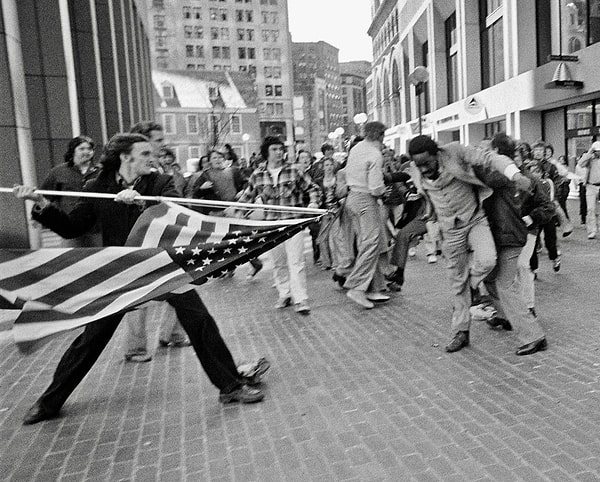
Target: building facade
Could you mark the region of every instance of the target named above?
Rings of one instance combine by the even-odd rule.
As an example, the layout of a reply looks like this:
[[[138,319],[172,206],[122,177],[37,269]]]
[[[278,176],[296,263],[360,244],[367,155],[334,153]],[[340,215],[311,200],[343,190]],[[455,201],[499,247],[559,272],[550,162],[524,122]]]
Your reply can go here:
[[[291,143],[293,139],[292,102],[291,43],[289,32],[287,0],[146,0],[148,4],[148,18],[152,33],[150,37],[153,67],[162,70],[198,70],[246,72],[252,76],[255,82],[258,101],[259,124],[261,136],[276,135]]]
[[[165,142],[175,151],[177,160],[182,168],[186,171],[187,159],[198,158],[215,148],[222,150],[225,143],[230,144],[238,156],[248,159],[252,153],[258,153],[261,141],[257,107],[257,99],[253,80],[246,72],[208,71],[166,71],[154,70],[152,75],[155,92],[156,118],[164,126]]]
[[[301,42],[292,44],[292,53],[294,81],[295,110],[294,114],[296,141],[303,144],[313,152],[317,151],[326,140],[335,140],[330,135],[342,126],[341,78],[340,74],[337,48],[323,41],[317,42]]]
[[[514,0],[410,0],[406,1],[372,0],[372,21],[369,32],[373,40],[374,70],[370,79],[372,96],[369,100],[369,114],[389,126],[385,142],[404,153],[409,139],[420,131],[432,135],[442,143],[456,140],[473,145],[501,130],[519,139],[530,142],[543,139],[554,144],[556,155],[568,155],[570,167],[599,135],[600,122],[600,0],[533,0],[525,2]],[[411,84],[408,78],[417,66],[425,66],[430,77]]]
[[[61,163],[69,140],[74,136],[82,134],[92,137],[97,144],[97,158],[102,144],[115,133],[127,130],[133,123],[154,117],[149,48],[145,25],[146,19],[145,3],[138,0],[94,0],[86,1],[64,0],[0,0],[0,88],[4,94],[3,107],[0,111],[0,148],[3,155],[3,168],[0,172],[0,186],[11,186],[15,184],[39,185],[53,166]],[[0,247],[39,247],[39,230],[31,227],[28,210],[24,203],[6,194],[0,194]]]
[[[354,117],[358,114],[363,113],[367,113],[367,91],[366,80],[371,73],[371,63],[367,61],[352,61],[348,62],[340,63],[341,90],[342,108],[342,126],[345,130],[345,137],[349,138],[360,134],[360,126],[354,122]]]

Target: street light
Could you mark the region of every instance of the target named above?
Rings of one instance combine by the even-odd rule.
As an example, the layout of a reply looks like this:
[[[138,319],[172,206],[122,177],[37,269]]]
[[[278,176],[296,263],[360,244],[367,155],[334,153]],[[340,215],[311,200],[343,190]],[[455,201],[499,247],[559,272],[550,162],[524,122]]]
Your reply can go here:
[[[363,135],[362,129],[363,125],[367,122],[368,118],[368,117],[367,113],[362,112],[355,115],[354,114],[353,120],[356,125],[358,125],[358,133],[359,135]]]
[[[245,151],[244,156],[248,162],[249,158],[249,152],[248,143],[250,139],[250,135],[246,133],[245,132],[242,136],[242,140],[244,143],[244,151]]]
[[[423,84],[427,82],[429,78],[429,73],[426,67],[422,66],[418,66],[408,75],[408,81],[415,87],[415,91],[417,98],[418,113],[418,117],[419,135],[423,134],[422,133],[421,103],[421,95],[423,92]]]
[[[338,127],[334,132],[334,134],[338,142],[338,148],[341,152],[343,150],[342,147],[342,137],[345,131],[343,127]]]

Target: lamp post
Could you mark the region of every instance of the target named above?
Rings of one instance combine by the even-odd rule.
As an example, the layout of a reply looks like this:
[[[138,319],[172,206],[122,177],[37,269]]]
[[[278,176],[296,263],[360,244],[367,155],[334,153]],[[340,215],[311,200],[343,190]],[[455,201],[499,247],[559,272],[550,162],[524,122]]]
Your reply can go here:
[[[334,132],[335,135],[338,142],[338,149],[341,151],[343,151],[342,144],[342,137],[345,131],[343,127],[338,127]]]
[[[357,114],[353,116],[353,121],[357,126],[358,124],[358,131],[359,135],[362,135],[362,126],[365,124],[368,119],[368,115],[366,113],[362,112]]]
[[[422,122],[421,99],[421,95],[423,91],[423,84],[427,82],[429,78],[429,74],[427,68],[423,66],[418,66],[408,75],[408,80],[415,88],[415,93],[417,97],[419,135],[423,134],[422,133]]]
[[[248,162],[249,160],[249,152],[248,143],[250,139],[250,135],[246,133],[245,132],[242,136],[242,140],[244,143],[244,157],[245,157]]]

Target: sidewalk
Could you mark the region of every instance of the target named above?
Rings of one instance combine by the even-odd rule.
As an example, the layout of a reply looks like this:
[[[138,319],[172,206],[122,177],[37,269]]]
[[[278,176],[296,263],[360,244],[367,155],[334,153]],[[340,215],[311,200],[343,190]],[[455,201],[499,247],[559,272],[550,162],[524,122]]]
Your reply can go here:
[[[516,341],[512,333],[490,331],[482,321],[473,324],[470,347],[450,355],[443,348],[449,338],[451,304],[444,264],[427,265],[422,245],[416,259],[409,260],[405,290],[388,303],[371,310],[359,309],[334,287],[330,274],[309,266],[311,316],[297,315],[292,309],[274,310],[276,295],[269,270],[261,272],[254,281],[245,280],[246,266],[230,280],[219,280],[199,289],[237,360],[266,356],[273,364],[265,382],[266,400],[261,404],[220,406],[217,392],[205,376],[191,348],[157,350],[151,363],[131,364],[123,362],[123,325],[92,371],[64,406],[61,418],[27,427],[21,425],[22,416],[49,383],[55,366],[74,334],[57,338],[32,355],[22,357],[8,341],[0,339],[0,480],[23,481],[313,481],[543,481],[600,481],[600,301],[600,240],[587,241],[583,227],[577,225],[572,237],[560,240],[563,257],[562,270],[555,274],[544,252],[540,257],[536,310],[548,334],[549,350],[529,357],[515,357]],[[155,311],[152,333],[156,336],[158,319]]]

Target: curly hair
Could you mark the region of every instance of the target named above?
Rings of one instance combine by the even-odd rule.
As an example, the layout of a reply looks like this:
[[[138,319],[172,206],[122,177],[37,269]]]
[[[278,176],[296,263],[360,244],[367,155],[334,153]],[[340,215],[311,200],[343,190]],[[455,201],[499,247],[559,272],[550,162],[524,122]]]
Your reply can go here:
[[[123,134],[116,134],[108,141],[104,147],[100,160],[103,172],[116,172],[120,167],[121,163],[120,154],[130,154],[134,143],[149,142],[149,140],[146,136],[136,133],[125,133]]]
[[[426,135],[420,135],[413,138],[409,143],[408,150],[410,156],[417,155],[426,152],[432,155],[438,154],[439,147],[435,141],[430,137]]]

